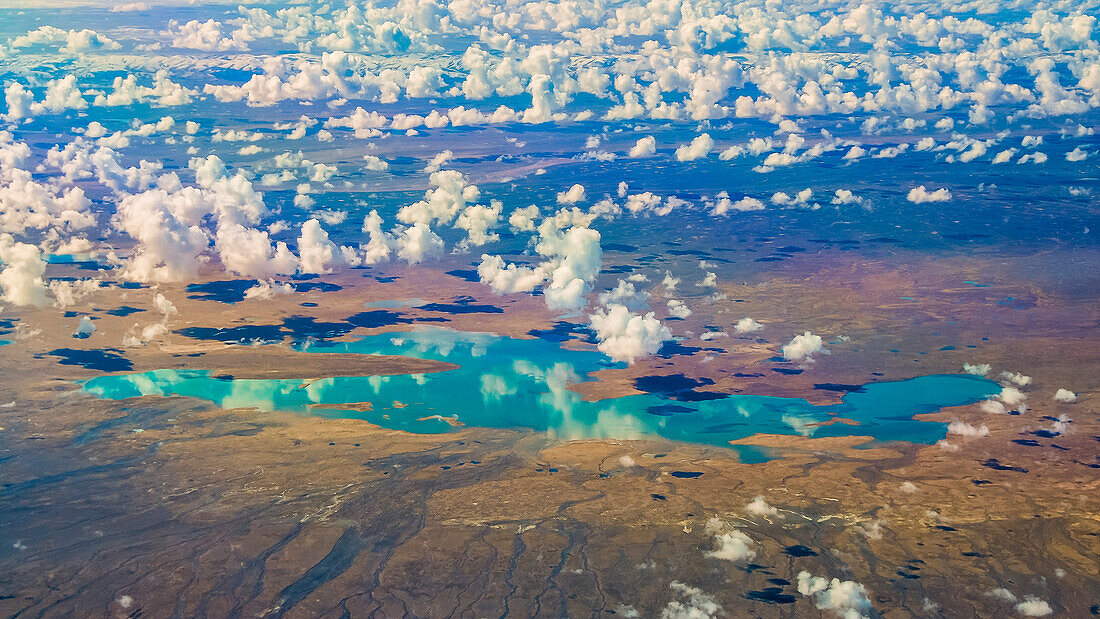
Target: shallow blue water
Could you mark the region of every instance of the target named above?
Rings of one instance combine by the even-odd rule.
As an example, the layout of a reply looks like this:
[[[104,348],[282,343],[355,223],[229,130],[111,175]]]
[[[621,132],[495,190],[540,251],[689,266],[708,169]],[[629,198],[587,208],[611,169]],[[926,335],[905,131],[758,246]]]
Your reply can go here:
[[[587,402],[567,385],[588,380],[590,371],[618,367],[599,352],[567,350],[552,342],[432,328],[370,336],[355,342],[304,345],[305,351],[397,355],[457,363],[461,369],[431,374],[330,378],[303,385],[302,380],[242,380],[214,377],[204,370],[164,370],[96,378],[86,382],[83,389],[101,398],[120,399],[145,395],[179,395],[203,398],[225,408],[240,407],[313,413],[333,417],[363,419],[383,427],[421,433],[452,432],[455,427],[437,416],[453,417],[468,427],[530,428],[560,439],[662,437],[680,441],[727,446],[729,441],[759,433],[794,434],[819,437],[849,435],[869,436],[878,440],[932,443],[944,437],[946,424],[913,420],[913,415],[976,402],[1001,390],[995,382],[969,375],[931,375],[898,382],[873,383],[846,395],[840,405],[815,406],[803,399],[742,395],[726,396],[690,388],[670,393],[651,393]],[[371,401],[372,411],[310,409],[312,403],[335,404]],[[830,419],[830,411],[860,424],[815,425]],[[765,454],[751,450],[742,455],[757,461],[769,459]]]

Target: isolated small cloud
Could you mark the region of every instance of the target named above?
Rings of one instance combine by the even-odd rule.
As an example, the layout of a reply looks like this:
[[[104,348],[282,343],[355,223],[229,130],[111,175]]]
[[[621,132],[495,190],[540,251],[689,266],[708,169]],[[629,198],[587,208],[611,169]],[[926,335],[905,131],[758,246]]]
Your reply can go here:
[[[741,334],[753,333],[763,329],[763,325],[750,317],[746,317],[739,320],[734,327],[736,333]]]
[[[823,347],[823,341],[821,337],[813,334],[808,330],[804,333],[796,336],[787,344],[782,347],[781,353],[784,358],[790,361],[804,361],[808,363],[813,361],[812,355],[820,352],[824,354],[828,354],[828,350]]]
[[[950,191],[945,188],[935,189],[937,190],[929,192],[923,184],[909,191],[907,195],[907,200],[916,204],[935,202],[944,202],[949,201],[952,197]]]
[[[1065,388],[1059,388],[1053,398],[1056,402],[1065,403],[1074,403],[1077,399],[1077,394]]]

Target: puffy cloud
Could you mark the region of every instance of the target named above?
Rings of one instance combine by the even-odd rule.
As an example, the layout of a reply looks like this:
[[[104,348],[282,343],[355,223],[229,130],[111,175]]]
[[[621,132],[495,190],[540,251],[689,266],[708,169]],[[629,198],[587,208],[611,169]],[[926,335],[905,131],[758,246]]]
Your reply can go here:
[[[247,42],[252,39],[245,30],[240,30],[227,37],[223,32],[221,23],[210,19],[204,22],[196,20],[190,20],[172,33],[171,44],[175,47],[211,51],[247,50]]]
[[[21,83],[14,81],[8,84],[4,90],[7,107],[6,118],[9,120],[18,120],[33,115],[31,110],[34,99],[33,93],[25,89]]]
[[[1024,616],[1031,617],[1037,617],[1046,616],[1052,614],[1053,610],[1047,602],[1032,595],[1026,595],[1024,600],[1016,604],[1015,608],[1017,612]]]
[[[648,292],[637,290],[632,282],[620,279],[615,288],[606,291],[599,294],[598,301],[600,305],[620,304],[625,306],[632,311],[636,311],[647,307],[649,294]]]
[[[444,150],[433,157],[423,170],[425,173],[433,174],[438,171],[449,162],[454,159],[454,153],[450,150]],[[432,184],[435,184],[434,179]]]
[[[46,288],[43,277],[45,272],[46,264],[38,247],[26,243],[16,242],[10,234],[0,234],[0,260],[3,264],[3,268],[0,272],[0,289],[3,293],[2,300],[20,306],[43,306],[46,302]]]
[[[756,557],[756,552],[752,547],[756,542],[739,530],[735,529],[729,531],[717,533],[715,537],[715,549],[704,553],[706,557],[735,562],[742,562],[751,560]]]
[[[818,609],[834,611],[838,615],[848,619],[857,619],[872,616],[873,608],[867,594],[866,588],[861,584],[854,581],[844,581],[834,578],[830,581],[820,577],[815,577],[806,571],[801,571],[798,575],[797,580],[799,593],[806,596],[812,596]]]
[[[656,139],[652,136],[647,136],[639,139],[631,148],[628,155],[633,158],[647,157],[656,153]]]
[[[121,45],[108,37],[90,29],[74,30],[65,30],[51,26],[43,26],[35,30],[11,40],[10,46],[16,49],[26,47],[60,45],[59,51],[63,53],[78,54],[98,50],[113,50],[120,49]]]
[[[677,160],[683,162],[693,161],[704,158],[710,153],[714,146],[714,141],[708,133],[703,133],[695,138],[688,144],[678,147],[675,152]]]
[[[971,364],[967,363],[963,365],[963,370],[968,374],[979,376],[986,376],[991,370],[991,366],[988,364]]]
[[[397,255],[411,264],[419,263],[428,257],[442,253],[444,246],[443,240],[433,232],[427,223],[418,222],[398,233],[396,241],[397,245]]]
[[[298,245],[300,267],[301,273],[312,274],[322,274],[330,272],[340,256],[338,248],[329,238],[328,234],[321,226],[320,221],[311,218],[302,225]]]
[[[807,363],[813,362],[812,355],[821,352],[828,355],[828,351],[823,346],[823,342],[821,337],[807,331],[803,334],[794,336],[790,342],[782,347],[781,353],[785,359],[792,361],[804,361]]]
[[[100,289],[102,283],[99,279],[88,278],[71,281],[58,279],[48,282],[47,287],[49,292],[54,298],[54,305],[63,308],[73,305]]]
[[[386,126],[389,121],[385,116],[375,111],[368,112],[361,107],[357,107],[353,113],[346,117],[333,117],[325,121],[323,125],[326,129],[339,128],[352,129],[356,138],[369,138],[381,135],[380,129]]]
[[[980,427],[976,427],[962,421],[954,420],[948,426],[947,430],[948,434],[954,434],[969,438],[974,438],[987,436],[991,433],[989,429],[984,423]]]
[[[1002,371],[999,375],[999,379],[1004,382],[1010,383],[1020,387],[1029,385],[1032,381],[1031,377],[1019,373],[1015,373],[1007,371]]]
[[[268,232],[229,222],[218,226],[215,243],[221,262],[226,270],[237,275],[266,279],[279,275],[293,274],[298,267],[298,260],[283,241],[273,245]],[[315,263],[310,263],[311,269]]]
[[[656,353],[664,342],[671,339],[671,332],[655,318],[652,312],[642,315],[633,314],[625,305],[613,304],[605,308],[600,308],[589,316],[591,326],[595,332],[599,350],[615,361],[631,363],[636,359]]]
[[[677,318],[684,319],[690,316],[692,312],[682,300],[672,299],[667,302],[668,312],[670,316]]]
[[[735,332],[739,334],[744,334],[756,332],[764,328],[762,324],[749,317],[745,317],[738,321],[735,326]]]
[[[705,619],[718,617],[722,610],[721,605],[711,596],[699,589],[674,580],[669,586],[681,599],[672,601],[662,610],[661,619]]]
[[[434,187],[426,192],[424,200],[402,207],[398,212],[397,217],[399,221],[409,224],[421,223],[430,224],[435,221],[449,223],[470,204],[476,202],[481,195],[477,186],[470,185],[461,173],[453,170],[435,171],[430,176],[430,184]]]
[[[566,191],[558,193],[556,197],[558,203],[569,205],[577,203],[585,198],[585,188],[579,184],[574,184]]]
[[[363,159],[366,163],[366,168],[371,171],[382,172],[386,171],[390,168],[388,162],[374,155],[364,155]]]
[[[60,112],[70,109],[86,109],[88,104],[83,97],[81,91],[76,86],[76,76],[71,74],[62,78],[48,82],[44,97],[41,102],[32,103],[30,107],[33,114],[41,114],[45,112]]]
[[[765,206],[763,202],[758,199],[752,197],[746,196],[736,201],[731,201],[727,196],[723,197],[722,195],[711,211],[713,215],[721,215],[726,213],[731,210],[739,212],[747,212],[764,210]]]
[[[933,202],[945,202],[951,200],[951,194],[946,188],[942,188],[929,192],[923,184],[910,190],[907,195],[907,200],[917,204]]]
[[[1073,392],[1064,388],[1059,388],[1053,397],[1056,402],[1063,403],[1072,403],[1076,401],[1077,397],[1076,393]]]
[[[757,496],[745,506],[745,512],[752,515],[770,517],[778,516],[778,510],[774,507],[768,504],[763,496]]]
[[[492,200],[490,206],[474,205],[467,207],[456,220],[455,227],[467,231],[467,238],[460,243],[459,247],[464,249],[473,246],[480,246],[499,239],[498,234],[489,232],[498,224],[503,206],[499,200]]]
[[[832,204],[837,205],[860,204],[864,201],[862,198],[854,194],[850,190],[842,189],[835,190],[834,196],[831,201]]]
[[[278,283],[271,279],[266,281],[262,281],[251,287],[245,290],[244,298],[250,300],[266,300],[274,298],[277,295],[286,295],[294,293],[294,288],[288,283]]]
[[[72,336],[81,339],[90,337],[95,332],[96,328],[94,322],[87,316],[85,315],[80,318],[76,329]]]
[[[205,252],[210,239],[199,223],[201,216],[209,211],[201,192],[193,188],[187,188],[170,194],[160,188],[125,196],[120,200],[115,218],[117,227],[139,243],[124,270],[125,277],[139,281],[179,281],[193,278],[202,264],[206,262]]]

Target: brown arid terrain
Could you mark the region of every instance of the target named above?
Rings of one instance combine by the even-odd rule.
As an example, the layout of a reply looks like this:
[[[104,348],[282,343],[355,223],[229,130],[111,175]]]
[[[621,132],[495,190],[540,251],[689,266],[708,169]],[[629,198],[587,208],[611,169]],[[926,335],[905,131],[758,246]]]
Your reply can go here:
[[[1096,299],[1042,281],[1042,256],[1008,267],[979,259],[911,260],[902,267],[833,257],[725,286],[676,328],[695,353],[651,358],[576,387],[589,398],[632,394],[635,377],[673,372],[713,380],[712,390],[835,401],[842,393],[813,387],[961,372],[963,363],[991,364],[991,379],[1005,371],[1029,376],[1025,413],[995,415],[975,405],[939,411],[928,418],[968,423],[974,436],[952,433],[940,445],[868,444],[859,435],[837,438],[761,434],[737,442],[768,448],[778,459],[743,464],[734,450],[664,441],[554,441],[537,432],[457,426],[447,434],[413,435],[354,420],[242,409],[222,410],[198,399],[153,397],[107,402],[81,392],[79,382],[104,372],[58,363],[57,349],[111,349],[132,364],[125,371],[189,367],[241,378],[317,379],[322,377],[455,371],[455,366],[400,357],[299,353],[285,344],[229,345],[174,333],[189,327],[280,325],[289,316],[308,315],[317,324],[343,322],[373,301],[414,298],[443,303],[467,294],[504,312],[448,315],[447,327],[520,336],[555,322],[538,298],[488,296],[480,285],[421,268],[416,277],[380,283],[355,271],[324,278],[343,290],[292,294],[230,304],[190,298],[182,288],[160,286],[179,314],[158,315],[151,290],[103,289],[68,310],[99,317],[90,339],[72,339],[75,317],[58,326],[57,308],[2,313],[17,321],[0,361],[0,616],[251,616],[659,616],[671,605],[718,605],[728,617],[833,616],[844,609],[799,592],[800,573],[862,584],[874,613],[884,616],[1015,616],[1044,601],[1056,616],[1079,617],[1100,613],[1100,335]],[[792,376],[756,371],[793,335],[805,330],[824,335],[830,353]],[[766,328],[753,334],[701,341],[704,325],[730,325],[745,315],[758,317]],[[122,347],[123,336],[163,319],[172,332],[138,347]],[[405,323],[347,330],[335,339],[414,327]],[[722,552],[722,534],[745,535],[741,553]],[[1078,393],[1073,404],[1052,399],[1059,387]],[[145,311],[119,317],[103,312],[121,305]],[[425,309],[401,308],[406,318],[439,316]]]

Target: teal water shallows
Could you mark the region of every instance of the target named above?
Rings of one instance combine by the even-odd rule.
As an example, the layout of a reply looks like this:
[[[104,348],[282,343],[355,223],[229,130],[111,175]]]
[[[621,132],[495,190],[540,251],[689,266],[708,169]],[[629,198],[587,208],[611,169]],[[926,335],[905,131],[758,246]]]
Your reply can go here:
[[[362,419],[383,427],[419,433],[451,432],[458,423],[473,427],[530,428],[560,439],[597,438],[633,439],[659,436],[673,440],[727,446],[729,441],[763,433],[815,436],[861,435],[884,441],[934,442],[944,437],[946,424],[913,420],[914,415],[979,401],[1000,391],[996,382],[969,375],[931,375],[898,382],[871,383],[861,392],[848,393],[840,405],[816,406],[803,399],[744,395],[701,394],[697,392],[635,395],[589,402],[567,387],[572,383],[586,381],[594,370],[620,367],[598,352],[568,350],[550,342],[434,328],[370,336],[356,342],[307,344],[305,351],[409,356],[456,363],[461,369],[433,374],[332,378],[305,384],[300,380],[249,380],[214,377],[202,370],[158,370],[144,373],[100,377],[86,382],[83,389],[101,398],[119,399],[148,395],[180,395],[206,399],[223,408],[250,407]],[[362,411],[309,408],[311,404],[337,405],[370,401],[372,410]],[[830,412],[860,422],[855,426],[846,424],[816,425],[830,419]]]

